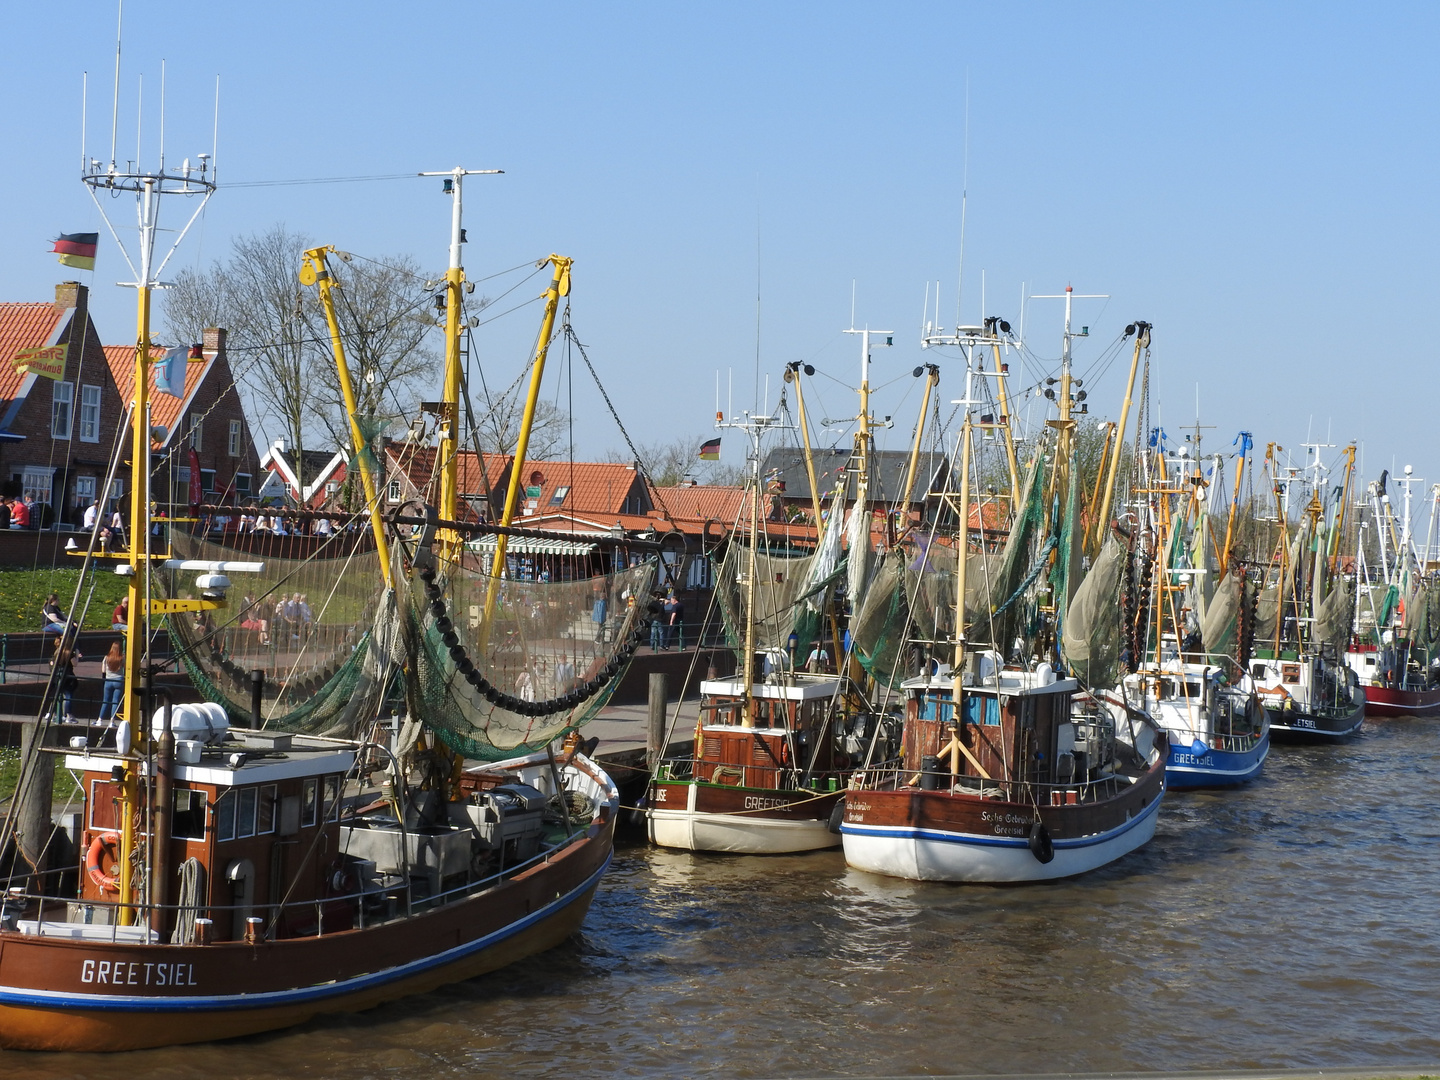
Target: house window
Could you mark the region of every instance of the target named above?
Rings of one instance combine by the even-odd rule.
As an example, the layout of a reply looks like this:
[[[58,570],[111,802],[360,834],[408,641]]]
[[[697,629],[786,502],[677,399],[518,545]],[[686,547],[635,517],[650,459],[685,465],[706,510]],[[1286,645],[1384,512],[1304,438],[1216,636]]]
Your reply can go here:
[[[56,382],[52,384],[52,438],[68,440],[71,436],[72,414],[74,387],[72,383]]]
[[[199,452],[202,448],[203,432],[203,420],[196,418],[191,421],[188,440],[189,447]]]
[[[75,482],[75,506],[82,509],[88,508],[95,500],[97,483],[96,476],[77,476]]]
[[[236,473],[234,479],[234,485],[237,497],[248,498],[251,494],[251,488],[252,478],[250,473]]]
[[[212,469],[201,469],[200,472],[202,491],[213,494],[216,490],[216,470]]]
[[[55,471],[53,467],[25,467],[22,473],[22,496],[29,496],[34,502],[48,505],[52,504],[53,477]]]
[[[569,486],[558,486],[555,490],[550,500],[549,505],[554,506],[559,506],[563,504],[570,490]]]
[[[401,485],[399,480],[391,480],[388,485],[387,496],[389,502],[394,502],[398,503],[401,499]]]
[[[79,413],[79,440],[85,442],[99,442],[101,396],[101,386],[82,385]]]
[[[234,419],[229,421],[228,456],[237,457],[241,456],[242,425],[240,420]]]

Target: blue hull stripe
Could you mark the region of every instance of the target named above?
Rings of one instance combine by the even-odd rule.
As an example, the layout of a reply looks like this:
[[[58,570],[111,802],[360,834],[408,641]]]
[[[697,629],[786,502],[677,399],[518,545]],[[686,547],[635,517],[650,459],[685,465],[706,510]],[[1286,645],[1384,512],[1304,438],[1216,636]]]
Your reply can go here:
[[[868,836],[915,839],[964,845],[1019,848],[1028,847],[1028,840],[1024,838],[1004,838],[946,831],[900,827],[883,828],[865,827],[842,822],[841,835]],[[1055,839],[1051,843],[1055,849],[1083,848],[1107,842],[1130,830],[1157,811],[1162,800],[1159,796],[1139,815],[1107,832],[1086,837],[1071,839]]]
[[[613,859],[613,848],[602,866],[586,881],[561,898],[520,920],[481,938],[438,954],[378,972],[324,985],[261,993],[196,997],[157,997],[94,995],[0,988],[0,1004],[6,1005],[98,1011],[173,1012],[177,1013],[252,1009],[314,1002],[359,992],[407,978],[462,959],[516,935],[551,917],[597,886]]]

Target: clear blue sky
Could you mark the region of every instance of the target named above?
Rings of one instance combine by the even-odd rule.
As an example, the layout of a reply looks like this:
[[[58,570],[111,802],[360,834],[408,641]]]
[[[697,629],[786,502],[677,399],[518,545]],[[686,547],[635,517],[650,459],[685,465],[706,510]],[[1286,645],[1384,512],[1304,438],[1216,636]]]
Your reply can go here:
[[[224,190],[224,182],[500,167],[506,175],[469,181],[467,270],[473,278],[555,251],[575,257],[574,320],[631,431],[644,440],[710,434],[716,370],[731,370],[748,395],[755,370],[758,220],[761,368],[776,386],[783,362],[805,358],[844,383],[857,374],[854,339],[843,337],[855,284],[857,324],[896,330],[896,348],[877,354],[877,384],[932,357],[917,346],[925,282],[941,280],[953,322],[969,82],[968,222],[965,246],[964,321],[979,321],[983,270],[988,311],[1018,321],[1021,291],[1110,293],[1079,313],[1094,335],[1076,351],[1082,368],[1132,318],[1153,322],[1158,402],[1170,431],[1194,418],[1196,382],[1212,448],[1243,427],[1297,450],[1309,430],[1333,443],[1362,440],[1368,478],[1395,461],[1440,482],[1433,418],[1437,66],[1440,8],[1417,4],[585,4],[172,4],[127,0],[121,93],[121,158],[134,156],[137,75],[146,77],[145,161],[154,160],[160,59],[168,60],[167,155],[172,161],[210,147],[212,80],[221,75],[220,191],[177,257],[183,266],[224,254],[232,235],[285,225],[366,256],[402,251],[443,266],[449,209],[434,180]],[[116,5],[78,0],[61,16],[39,4],[8,4],[0,23],[12,61],[0,74],[4,92],[0,300],[43,299],[65,274],[47,248],[56,232],[98,229],[100,220],[78,180],[81,71],[90,71],[90,153],[107,158]],[[133,337],[133,294],[110,284],[125,275],[112,240],[102,237],[94,315],[107,342]],[[488,328],[481,347],[492,383],[518,374],[539,318],[533,306]],[[621,443],[619,434],[576,372],[577,450],[584,457]],[[1059,355],[1060,304],[1031,302],[1025,331],[1036,354]],[[918,400],[909,377],[884,392],[876,407],[906,417],[889,438],[901,446]],[[1089,396],[1094,413],[1118,413],[1122,363]],[[840,384],[817,379],[818,403],[837,416],[855,412]],[[941,390],[958,397],[960,374],[950,363]]]

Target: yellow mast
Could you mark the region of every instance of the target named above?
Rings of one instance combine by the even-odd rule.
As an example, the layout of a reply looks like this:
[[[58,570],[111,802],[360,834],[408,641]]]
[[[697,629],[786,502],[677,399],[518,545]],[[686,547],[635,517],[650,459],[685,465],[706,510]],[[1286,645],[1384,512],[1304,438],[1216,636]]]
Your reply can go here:
[[[1018,504],[1020,485],[1018,475],[1018,465],[1014,442],[1012,420],[1009,407],[1007,386],[1008,380],[1008,366],[1001,361],[999,338],[997,334],[991,344],[993,360],[996,370],[998,404],[1004,432],[1008,468],[1011,482],[1011,514],[1015,513]],[[1009,324],[997,318],[986,319],[993,336],[996,326],[1003,332],[1009,333]]]
[[[334,283],[326,262],[326,254],[336,250],[332,245],[306,250],[298,279],[306,286],[318,284],[320,296],[330,334],[352,439],[352,445],[361,476],[383,577],[387,587],[393,587],[384,524],[374,476],[366,453],[367,441],[360,427],[357,412],[357,404],[331,293]]]
[[[1116,438],[1105,474],[1105,486],[1097,517],[1092,550],[1097,552],[1104,538],[1112,504],[1116,479],[1118,475],[1130,408],[1142,350],[1149,349],[1152,325],[1138,320],[1133,326],[1135,333],[1135,341],[1125,395],[1117,428]]]
[[[552,279],[545,293],[545,309],[535,353],[527,398],[512,464],[510,478],[500,524],[506,528],[512,523],[523,482],[523,465],[527,451],[542,382],[544,368],[560,297],[569,295],[572,259],[552,254],[547,260],[553,267]],[[503,533],[496,536],[496,545],[487,592],[482,627],[489,627],[498,595],[496,584],[501,578],[505,563],[507,536]]]
[[[801,386],[801,369],[807,374],[814,374],[814,368],[797,360],[787,365],[784,377],[787,382],[792,381],[795,387],[798,414],[807,476],[811,492],[815,526],[817,531],[817,544],[822,526],[822,497],[817,482],[808,430],[808,423]]]
[[[900,510],[908,516],[909,507],[918,471],[918,460],[932,392],[939,382],[939,367],[928,363],[925,367],[926,382],[914,440],[912,446],[903,493],[899,503]]]
[[[1345,473],[1340,506],[1334,530],[1331,536],[1328,555],[1333,559],[1338,555],[1338,547],[1343,538],[1351,490],[1356,453],[1356,444],[1352,442],[1342,452],[1346,458]]]
[[[1248,461],[1248,455],[1251,445],[1251,434],[1242,430],[1240,434],[1241,444],[1241,452],[1237,468],[1233,496],[1221,553],[1220,570],[1222,576],[1227,572],[1235,533],[1235,520],[1238,513],[1239,501],[1242,482]]]

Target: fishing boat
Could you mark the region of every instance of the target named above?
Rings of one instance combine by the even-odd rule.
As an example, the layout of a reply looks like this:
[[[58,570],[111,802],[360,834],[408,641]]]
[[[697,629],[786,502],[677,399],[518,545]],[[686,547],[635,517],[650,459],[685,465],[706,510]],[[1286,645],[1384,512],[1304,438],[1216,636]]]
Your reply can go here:
[[[1397,519],[1388,491],[1388,471],[1368,486],[1368,519],[1361,522],[1372,529],[1380,566],[1368,565],[1364,544],[1357,547],[1354,635],[1344,661],[1357,677],[1366,697],[1365,714],[1372,718],[1440,716],[1440,590],[1432,575],[1424,573],[1435,530],[1435,506],[1433,502],[1426,560],[1416,550],[1411,522],[1411,488],[1420,481],[1406,465],[1402,476],[1393,478],[1403,487],[1403,508]]]
[[[1311,444],[1316,458],[1307,468],[1314,470],[1311,497],[1293,537],[1288,536],[1285,518],[1277,513],[1279,535],[1272,560],[1275,583],[1260,594],[1256,614],[1256,646],[1251,652],[1249,670],[1269,720],[1274,741],[1325,742],[1346,739],[1362,729],[1368,696],[1357,675],[1340,657],[1350,636],[1354,605],[1350,581],[1337,571],[1356,446],[1345,447],[1346,476],[1327,506],[1318,497],[1324,485],[1318,444]],[[1285,488],[1272,474],[1272,487],[1279,501]]]
[[[895,734],[877,716],[851,706],[854,694],[829,598],[836,582],[845,575],[853,588],[868,565],[871,511],[867,482],[872,444],[868,373],[872,344],[881,334],[861,330],[861,412],[851,469],[842,470],[826,512],[810,459],[809,434],[800,382],[802,364],[787,368],[786,379],[796,391],[816,528],[816,548],[805,556],[768,550],[769,527],[761,510],[761,439],[765,432],[781,428],[780,415],[747,414],[716,425],[744,431],[749,441],[748,519],[732,539],[717,578],[717,596],[740,661],[736,678],[705,680],[691,756],[660,761],[648,787],[644,809],[649,840],[663,847],[746,854],[793,853],[837,847],[841,838],[831,826],[850,772],[876,738]],[[799,654],[812,644],[825,663],[810,665]],[[854,503],[847,517],[844,506],[852,483]],[[834,673],[804,669],[829,666],[834,655]],[[848,536],[848,557],[840,555]]]
[[[612,856],[618,792],[575,731],[609,691],[644,629],[647,609],[616,602],[628,588],[647,596],[655,559],[618,557],[606,576],[555,583],[556,593],[535,594],[546,583],[513,581],[504,553],[516,497],[513,484],[500,525],[461,518],[452,470],[437,477],[438,505],[384,517],[328,288],[327,248],[307,251],[300,281],[319,286],[346,399],[382,592],[377,603],[354,602],[373,625],[348,645],[354,659],[306,673],[299,694],[341,704],[318,717],[336,731],[284,731],[267,722],[295,693],[269,698],[227,649],[230,577],[265,572],[255,562],[181,557],[151,530],[148,468],[133,471],[130,536],[146,539],[122,553],[103,552],[92,535],[81,576],[103,565],[127,578],[130,613],[121,718],[102,746],[78,736],[66,747],[46,749],[47,716],[39,717],[15,801],[44,808],[9,820],[49,820],[50,775],[56,756],[81,782],[72,865],[42,856],[10,873],[0,912],[0,1046],[13,1049],[111,1051],[206,1041],[283,1028],[322,1014],[357,1010],[494,970],[564,942],[579,927]],[[214,181],[190,170],[154,173],[97,171],[84,177],[96,189],[140,199],[139,306],[130,461],[149,462],[150,313],[158,200],[167,194],[209,195]],[[460,198],[464,169],[443,173],[453,201],[450,265],[441,296],[449,306],[440,462],[454,461],[457,439],[460,333],[464,286]],[[176,642],[210,702],[174,702],[145,663],[151,627],[161,618],[190,628]],[[569,284],[570,260],[553,256],[530,400],[516,453],[518,478],[556,309]],[[575,639],[596,595],[615,612],[583,644]],[[491,536],[495,558],[480,567],[466,537]],[[253,690],[250,711],[238,708],[237,691],[248,680]],[[529,674],[528,693],[519,692],[514,670]],[[299,645],[290,669],[304,668]]]
[[[867,871],[916,880],[1018,884],[1073,876],[1104,866],[1144,845],[1153,835],[1166,784],[1167,739],[1147,716],[1110,691],[1086,692],[1077,679],[1056,667],[1059,628],[1081,586],[1079,476],[1073,460],[1070,297],[1068,292],[1055,439],[1038,446],[1017,493],[1005,548],[992,563],[984,550],[983,517],[979,552],[971,552],[974,415],[977,379],[1004,379],[1003,365],[985,373],[969,351],[958,450],[960,490],[945,492],[946,502],[958,503],[960,527],[949,588],[954,601],[953,661],[928,656],[926,671],[901,683],[904,705],[903,745],[898,762],[870,761],[851,780],[840,825],[847,865]],[[981,328],[959,328],[958,335],[993,338],[998,353],[998,319]],[[982,589],[972,589],[969,577],[976,555],[984,579]],[[998,645],[1024,644],[1008,661]],[[1136,336],[1136,355],[1148,337],[1148,327]],[[1051,519],[1047,507],[1064,508]]]

